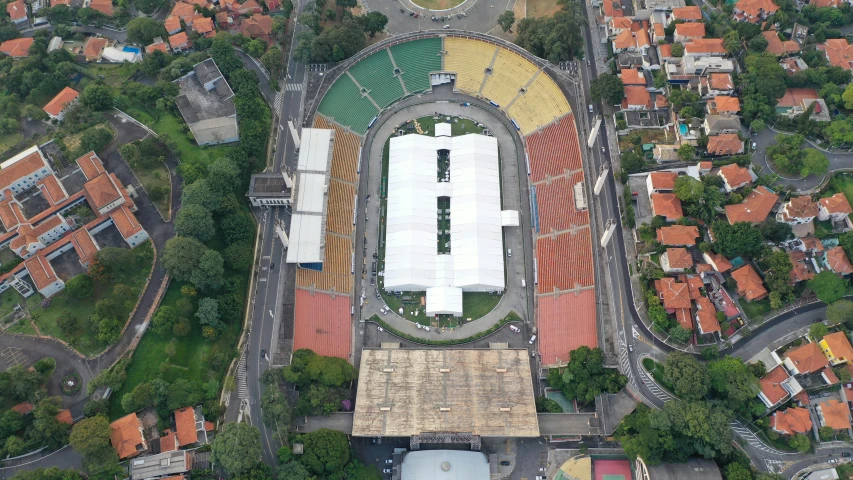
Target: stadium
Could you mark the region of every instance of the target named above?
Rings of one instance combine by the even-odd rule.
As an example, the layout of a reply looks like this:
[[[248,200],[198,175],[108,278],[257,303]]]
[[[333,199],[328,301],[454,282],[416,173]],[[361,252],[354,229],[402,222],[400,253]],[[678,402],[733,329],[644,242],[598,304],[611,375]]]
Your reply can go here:
[[[288,260],[298,264],[296,277],[294,350],[307,347],[318,353],[350,359],[355,351],[354,320],[375,287],[361,287],[373,269],[370,255],[380,238],[390,243],[391,223],[383,236],[375,233],[366,208],[378,200],[387,202],[392,189],[388,178],[373,184],[369,177],[381,177],[381,160],[386,145],[394,142],[405,151],[401,158],[411,166],[424,151],[439,150],[441,124],[451,118],[482,123],[491,121],[499,131],[484,132],[495,138],[500,152],[499,169],[482,152],[469,155],[478,165],[467,177],[474,185],[474,197],[489,197],[486,204],[468,208],[488,211],[468,232],[485,232],[468,251],[489,250],[471,278],[457,283],[495,291],[526,296],[531,307],[524,310],[539,339],[539,362],[544,368],[568,362],[568,352],[582,345],[598,346],[590,219],[586,197],[590,190],[581,159],[581,148],[568,96],[553,77],[548,63],[507,42],[489,36],[444,30],[396,36],[377,43],[316,79],[316,95],[306,103],[306,127],[331,131],[318,158],[327,155],[326,171],[306,172],[326,177],[321,202],[314,214],[322,218],[311,222],[311,240],[304,245],[316,254],[299,261],[295,252],[288,251]],[[387,283],[396,268],[395,288],[425,289],[436,276],[464,276],[452,267],[430,265],[420,279],[404,278],[401,273],[421,260],[442,264],[427,243],[419,244],[421,235],[432,236],[436,232],[410,227],[397,228],[394,257],[409,255],[403,264],[378,266]],[[423,223],[420,219],[436,215],[430,200],[426,212],[418,213],[418,195],[443,195],[442,183],[433,177],[427,190],[395,190],[407,194],[406,214],[397,213],[407,225]],[[523,259],[511,265],[503,247],[499,251],[502,280],[496,269],[495,225],[507,232],[513,230],[523,251],[514,255]],[[436,117],[436,136],[402,135],[399,127],[421,115]],[[459,305],[454,293],[444,292],[429,313],[458,313]],[[499,203],[479,179],[497,174],[502,180]],[[462,201],[454,200],[453,248],[457,249],[464,230],[454,231]],[[461,151],[472,149],[461,140],[470,134],[445,139]],[[294,218],[299,214],[300,179],[296,180]],[[491,143],[474,140],[476,152],[491,151]],[[418,179],[410,176],[393,184],[418,185]],[[512,227],[512,212],[522,219],[520,228]],[[417,258],[410,253],[414,249],[430,253]],[[509,195],[505,186],[515,183],[515,195]],[[450,114],[451,109],[459,110],[464,103],[465,114]],[[398,201],[383,215],[390,219]],[[364,209],[366,225],[356,221]]]

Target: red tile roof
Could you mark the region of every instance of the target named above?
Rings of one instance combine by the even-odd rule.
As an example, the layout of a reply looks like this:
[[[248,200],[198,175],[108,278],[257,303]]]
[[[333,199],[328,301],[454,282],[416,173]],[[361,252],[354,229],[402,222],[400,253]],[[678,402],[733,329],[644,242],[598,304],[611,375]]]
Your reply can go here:
[[[38,290],[43,289],[58,280],[54,270],[47,259],[38,253],[24,262],[25,266]]]
[[[8,14],[11,20],[14,21],[23,19],[27,17],[27,11],[26,4],[21,0],[16,1],[7,3],[6,8]]]
[[[683,44],[685,54],[699,55],[704,54],[725,54],[727,51],[724,46],[722,39],[716,38],[697,38]]]
[[[759,380],[760,387],[762,392],[771,404],[775,405],[784,399],[789,395],[782,385],[782,383],[790,378],[789,375],[782,365],[778,365]]]
[[[752,181],[752,177],[748,168],[739,166],[735,163],[732,163],[719,168],[719,175],[733,188],[737,188],[743,185],[749,185]],[[737,139],[737,134],[733,134]],[[710,140],[709,142],[709,150],[710,148]]]
[[[71,425],[74,423],[70,410],[64,409],[55,415],[55,417],[59,422]]]
[[[712,302],[707,297],[701,297],[696,300],[698,309],[697,310],[697,321],[699,324],[701,331],[705,334],[722,331],[716,316],[716,309]]]
[[[157,42],[159,43],[154,43],[145,47],[147,48],[145,49],[146,53],[152,53],[155,51],[160,51],[164,53],[168,53],[169,51],[168,47],[162,42]]]
[[[732,278],[734,278],[737,283],[738,294],[746,300],[751,301],[758,300],[767,295],[767,291],[764,286],[761,278],[749,263],[731,273]]]
[[[253,38],[267,38],[272,32],[272,17],[268,15],[254,14],[241,22],[241,30],[243,34]]]
[[[846,39],[842,38],[840,39],[827,39],[825,43],[817,45],[817,49],[823,51],[829,62],[832,65],[840,67],[845,70],[850,70],[853,63],[853,47],[848,43]]]
[[[76,162],[82,171],[87,180],[91,180],[101,174],[106,172],[102,162],[94,151],[90,151],[77,159]]]
[[[693,326],[690,308],[685,308],[681,309],[676,309],[675,314],[676,320],[679,325],[687,330],[691,331],[693,330]]]
[[[780,39],[777,32],[772,30],[762,32],[762,36],[767,40],[768,44],[766,51],[775,55],[780,56],[793,53],[796,53],[800,51],[800,47],[798,43],[792,40],[786,40],[784,41]]]
[[[68,197],[68,195],[59,181],[54,174],[50,174],[42,179],[37,183],[48,201],[52,205],[56,205]]]
[[[793,434],[797,433],[804,434],[810,434],[812,430],[812,421],[808,409],[792,407],[785,410],[781,410],[774,412],[771,421],[771,427],[784,434]]]
[[[706,260],[710,262],[715,267],[717,272],[723,273],[731,269],[732,265],[726,257],[721,254],[714,253],[708,251]]]
[[[785,92],[784,96],[778,100],[777,107],[787,107],[802,106],[805,100],[814,100],[820,98],[818,92],[812,88],[788,88]]]
[[[649,91],[643,86],[624,86],[625,96],[622,103],[624,109],[625,108],[640,106],[647,109],[652,109],[651,97]]]
[[[34,38],[17,38],[19,39],[8,40],[0,43],[0,52],[5,54],[14,58],[20,58],[29,56],[28,52],[34,41]]]
[[[321,355],[328,356],[334,356],[349,360],[351,352],[351,320],[350,313],[351,297],[342,295],[333,296],[318,292],[312,293],[302,289],[296,289],[295,300],[294,350],[308,348]]]
[[[678,172],[650,172],[649,177],[650,183],[653,190],[673,190],[678,176]]]
[[[181,32],[170,36],[168,40],[171,48],[179,48],[188,45],[188,37],[186,32]]]
[[[19,160],[13,164],[5,168],[0,171],[0,190],[4,190],[21,178],[32,174],[41,169],[46,168],[46,164],[37,150]]]
[[[850,342],[850,341],[845,332],[839,331],[824,336],[822,341],[825,342],[834,357],[839,360],[844,360],[848,361],[853,360],[853,347]]]
[[[174,411],[177,439],[178,437],[178,442],[181,447],[195,443],[198,441],[194,409],[191,407],[185,407]]]
[[[718,95],[708,101],[709,106],[713,114],[730,113],[736,113],[740,111],[740,103],[739,98],[726,95]]]
[[[689,21],[701,20],[703,18],[700,7],[696,6],[686,6],[672,9],[672,14],[674,19],[679,19]]]
[[[844,430],[849,429],[851,425],[849,417],[850,413],[849,407],[845,404],[833,399],[818,405],[823,417],[823,424],[830,427],[834,430]]]
[[[688,286],[689,295],[692,300],[696,300],[702,297],[701,289],[704,288],[704,284],[701,278],[697,275],[692,275],[682,274],[678,276],[679,282],[686,283]]]
[[[665,255],[667,256],[667,260],[671,268],[678,269],[686,269],[693,266],[693,260],[691,255],[686,248],[666,248]]]
[[[206,36],[210,36],[215,33],[215,30],[212,18],[208,18],[200,16],[196,16],[198,17],[193,21],[192,29],[201,35]]]
[[[29,401],[25,401],[18,404],[10,408],[22,415],[25,415],[33,411],[34,407],[33,403]]]
[[[759,223],[765,220],[778,199],[778,196],[769,191],[763,186],[757,186],[744,200],[741,204],[729,205],[725,206],[726,215],[730,223],[742,222]]]
[[[690,23],[686,23],[676,24],[674,32],[676,36],[692,37],[696,38],[700,38],[705,36],[705,24],[700,22],[692,22]]]
[[[846,254],[841,246],[836,246],[826,250],[826,261],[830,269],[834,272],[841,275],[847,275],[853,273],[853,267]]]
[[[141,423],[135,413],[131,413],[115,421],[110,424],[110,439],[113,447],[116,451],[121,459],[134,457],[140,453],[140,447],[144,450],[145,442],[141,430]]]
[[[180,17],[173,15],[169,15],[164,22],[164,27],[168,33],[176,32],[181,29],[181,21]],[[180,2],[175,4],[175,9],[183,10],[187,7],[177,7],[182,4]]]
[[[668,44],[661,44],[659,45],[658,46],[659,56],[663,58],[672,57],[672,45]]]
[[[853,213],[853,209],[850,205],[846,197],[843,193],[839,192],[829,197],[820,199],[819,204],[830,214],[848,214]]]
[[[188,26],[192,24],[193,18],[196,12],[193,4],[187,2],[179,1],[175,3],[170,15],[184,21]],[[173,22],[169,24],[173,26]]]
[[[87,41],[84,46],[84,56],[88,59],[93,59],[99,57],[106,46],[108,42],[108,39],[100,37],[90,37]]]
[[[818,216],[818,208],[817,203],[812,200],[810,196],[800,196],[798,197],[792,197],[789,202],[783,205],[783,218],[789,221],[800,218],[806,218]]]
[[[830,363],[821,350],[820,346],[816,343],[808,343],[795,348],[785,353],[785,358],[790,360],[799,372],[801,374],[805,374],[815,372],[824,368]]]
[[[178,450],[178,442],[176,433],[167,431],[164,435],[160,437],[159,441],[160,445],[160,453],[174,451]]]
[[[678,283],[675,278],[666,277],[661,279],[655,280],[654,284],[663,305],[666,310],[690,309],[691,302],[688,285],[685,283]]]
[[[731,90],[734,88],[733,84],[733,80],[730,73],[710,73],[709,76],[709,81],[710,87],[715,90],[722,91]]]
[[[84,188],[95,209],[100,209],[121,198],[121,194],[112,181],[109,174],[102,174],[89,181],[84,184]]]
[[[587,346],[594,348],[598,346],[596,315],[596,297],[593,288],[576,293],[568,293],[557,295],[544,295],[538,297],[537,325],[539,336],[539,352],[541,356],[541,364],[547,366],[568,362],[569,358],[569,352],[581,346]]]
[[[792,265],[792,269],[789,276],[792,283],[796,283],[812,279],[815,275],[808,267],[806,264],[806,256],[804,252],[794,250],[787,252]]]
[[[743,152],[744,148],[743,142],[737,134],[721,134],[708,137],[707,152],[712,155],[735,155]]]
[[[756,18],[762,15],[769,15],[777,11],[780,8],[771,0],[740,0],[736,3],[735,8],[751,17]]]
[[[538,287],[540,293],[551,293],[557,290],[561,291],[594,286],[594,280],[593,263],[591,258],[592,244],[589,228],[583,228],[574,233],[569,232],[554,236],[542,236],[536,239],[536,255],[538,262]]]
[[[821,241],[816,237],[809,235],[800,239],[805,249],[816,252],[820,252],[824,251],[824,247]]]
[[[664,245],[696,245],[696,240],[699,236],[699,231],[697,226],[690,226],[674,225],[662,227],[657,230],[657,240]]]
[[[80,228],[72,233],[71,237],[72,239],[72,243],[80,259],[81,263],[85,264],[97,254],[98,249],[91,236],[85,228]]]
[[[109,214],[119,232],[123,238],[127,239],[143,230],[143,228],[133,213],[128,209],[126,205],[121,205],[119,208],[112,210]]]
[[[669,221],[675,221],[682,217],[683,213],[680,200],[675,194],[669,193],[653,193],[651,196],[652,210],[653,214],[663,216]]]
[[[621,71],[621,78],[624,85],[638,85],[645,86],[646,82],[645,78],[640,72],[640,71],[634,68],[622,68]]]
[[[824,378],[828,383],[830,385],[834,385],[839,383],[839,380],[834,372],[830,367],[826,367],[821,373]]]
[[[111,0],[90,0],[89,8],[93,9],[109,17],[113,17],[114,13],[112,2]]]

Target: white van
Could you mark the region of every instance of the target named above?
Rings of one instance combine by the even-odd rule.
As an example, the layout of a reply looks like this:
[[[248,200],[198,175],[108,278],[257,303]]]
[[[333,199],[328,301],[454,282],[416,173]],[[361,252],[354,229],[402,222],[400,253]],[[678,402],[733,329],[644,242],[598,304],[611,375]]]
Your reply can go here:
[[[521,286],[524,288],[526,288],[526,282],[525,278],[522,277],[521,280]]]
[[[533,335],[530,339],[528,343],[532,345],[535,341],[537,337],[536,335]]]
[[[589,113],[593,113],[594,112],[593,107],[592,103],[591,105],[590,103],[588,106]]]

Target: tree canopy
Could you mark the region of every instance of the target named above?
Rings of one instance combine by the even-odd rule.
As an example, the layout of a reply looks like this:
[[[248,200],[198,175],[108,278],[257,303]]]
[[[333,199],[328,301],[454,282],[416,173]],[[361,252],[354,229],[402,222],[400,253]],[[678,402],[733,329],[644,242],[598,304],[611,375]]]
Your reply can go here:
[[[714,247],[717,252],[729,258],[735,257],[739,255],[759,256],[764,247],[762,237],[760,231],[747,222],[737,222],[732,226],[726,221],[720,220],[713,223],[713,227],[714,236],[716,241]]]
[[[299,458],[299,462],[317,475],[329,478],[339,478],[346,465],[350,460],[350,448],[346,435],[341,432],[325,429],[320,429],[313,432],[299,436],[297,440],[302,442],[304,446],[304,453]]]
[[[262,451],[259,429],[244,422],[238,423],[226,423],[223,429],[214,439],[211,445],[211,460],[221,466],[225,472],[232,476],[240,476],[248,472],[260,462]]]
[[[613,105],[620,104],[624,96],[624,85],[621,78],[615,75],[606,73],[600,75],[590,83],[590,92],[593,100],[597,101],[601,101],[609,105]]]
[[[593,403],[596,396],[605,393],[615,393],[622,389],[627,382],[627,378],[614,369],[604,368],[604,354],[600,348],[591,349],[586,346],[582,346],[570,352],[570,360],[564,369],[552,369],[549,373],[548,380],[551,387],[559,389],[570,399],[575,399],[586,405]]]
[[[698,400],[704,398],[708,392],[710,387],[710,378],[705,366],[697,361],[694,356],[675,351],[668,356],[665,364],[664,375],[667,382],[673,386],[674,392],[678,397],[688,400]]]
[[[825,303],[830,304],[842,298],[845,294],[849,286],[849,282],[838,276],[833,272],[829,270],[824,270],[808,281],[808,287],[817,295],[818,299]]]

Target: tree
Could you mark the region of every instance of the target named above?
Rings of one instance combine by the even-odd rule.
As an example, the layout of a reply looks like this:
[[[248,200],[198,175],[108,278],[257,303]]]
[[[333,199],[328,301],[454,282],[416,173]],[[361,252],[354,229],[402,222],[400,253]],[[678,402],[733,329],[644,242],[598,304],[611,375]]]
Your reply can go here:
[[[33,365],[33,369],[35,369],[39,374],[43,375],[47,374],[51,372],[55,369],[56,365],[56,360],[51,357],[46,357],[39,360]]]
[[[497,20],[497,23],[501,28],[504,33],[506,33],[510,31],[516,20],[514,12],[511,10],[507,10],[500,14]]]
[[[106,247],[97,252],[97,259],[100,263],[108,272],[112,276],[120,275],[128,272],[132,270],[137,266],[134,260],[134,254],[130,249],[124,248]]]
[[[188,335],[191,331],[191,325],[188,319],[182,317],[177,320],[174,325],[172,329],[173,334],[180,337]]]
[[[756,36],[749,41],[748,47],[751,52],[760,53],[764,52],[768,45],[768,41],[762,36]]]
[[[178,319],[177,311],[172,306],[164,305],[158,308],[152,319],[152,327],[155,332],[160,335],[164,335],[171,331]]]
[[[57,467],[51,467],[49,468],[39,468],[31,470],[22,470],[17,472],[12,478],[14,480],[85,480],[85,477],[79,472],[73,469],[62,470]]]
[[[600,75],[591,82],[590,90],[593,101],[601,101],[609,105],[615,105],[621,103],[624,96],[624,85],[621,79],[615,75],[605,73]]]
[[[719,357],[719,348],[715,345],[711,345],[713,346],[706,347],[702,349],[701,354],[702,358],[707,361],[714,360]]]
[[[15,365],[7,370],[10,386],[5,393],[11,393],[12,397],[18,400],[32,400],[34,395],[41,387],[44,380],[40,374],[34,370],[31,371],[21,365]]]
[[[174,224],[176,234],[185,237],[193,237],[202,242],[211,239],[215,234],[214,222],[210,211],[199,205],[193,204],[183,206],[178,212]]]
[[[753,476],[750,470],[742,464],[737,462],[729,464],[726,468],[725,475],[726,480],[753,480]],[[763,37],[754,37],[759,38],[767,42]]]
[[[156,37],[166,37],[167,33],[161,22],[147,17],[138,17],[129,21],[126,26],[127,30],[127,38],[129,42],[141,45],[150,45]]]
[[[285,380],[300,387],[304,387],[316,383],[331,387],[339,387],[355,379],[356,371],[346,360],[336,357],[330,357],[319,355],[309,349],[300,349],[294,352],[290,365],[282,369],[282,375]]]
[[[570,361],[562,372],[562,391],[569,399],[576,399],[581,403],[587,405],[593,402],[596,396],[602,393],[615,393],[625,386],[627,378],[616,370],[604,368],[603,363],[604,359],[602,350],[598,348],[593,349],[583,346],[570,352]]]
[[[362,27],[364,31],[368,34],[370,38],[374,38],[376,33],[383,31],[388,21],[387,16],[377,11],[370,11],[369,13],[361,17]]]
[[[312,39],[310,57],[313,62],[341,61],[352,56],[364,47],[366,40],[363,29],[359,22],[345,18],[343,24],[334,26],[321,31],[315,30],[317,36]],[[301,22],[306,13],[300,16],[300,24]]]
[[[299,436],[299,440],[304,444],[304,453],[298,460],[310,471],[319,476],[333,478],[341,472],[350,459],[350,450],[346,435],[341,432],[325,429],[320,429],[313,432]]]
[[[223,468],[225,472],[232,476],[239,476],[247,472],[260,462],[262,452],[259,429],[244,422],[239,423],[226,423],[222,431],[214,439],[211,445],[211,460]]]
[[[763,238],[768,241],[775,242],[781,242],[787,240],[793,236],[791,224],[783,222],[776,222],[774,218],[768,218],[758,226],[759,230]]]
[[[238,243],[248,243],[253,241],[255,236],[255,223],[251,217],[242,213],[227,216],[222,221],[220,226],[225,238],[226,244],[231,245]]]
[[[221,323],[220,320],[220,314],[218,310],[219,305],[216,299],[208,298],[204,298],[199,301],[198,309],[195,314],[201,324],[213,327],[218,329]]]
[[[540,397],[536,397],[535,401],[536,407],[536,411],[539,413],[562,413],[563,410],[559,403],[554,400],[547,397],[542,396]]]
[[[66,283],[66,291],[69,296],[75,299],[83,299],[91,297],[94,293],[94,286],[91,277],[85,274],[81,274],[69,279]]]
[[[113,107],[114,101],[112,93],[112,89],[104,85],[93,83],[88,85],[80,95],[80,103],[85,106],[93,110],[100,111]]]
[[[283,67],[282,52],[278,47],[274,46],[268,49],[260,59],[260,61],[273,77],[277,78],[281,75]],[[278,20],[278,17],[274,18]]]
[[[237,271],[244,271],[250,268],[254,259],[253,249],[250,243],[242,242],[229,245],[222,253],[225,264],[229,269]]]
[[[149,383],[144,382],[139,384],[130,392],[124,395],[121,400],[121,405],[125,412],[130,413],[134,412],[151,405],[154,404],[156,396],[153,386]]]
[[[681,175],[676,178],[674,189],[675,195],[682,201],[694,203],[698,202],[704,196],[704,184],[700,181],[693,178],[687,175]]]
[[[673,43],[671,46],[671,52],[672,56],[677,58],[682,57],[684,52],[684,48],[682,44],[680,43]]]
[[[691,161],[694,157],[695,153],[695,149],[692,145],[685,143],[680,146],[677,151],[679,157],[683,162],[687,162]]]
[[[848,300],[840,299],[827,306],[826,313],[826,317],[828,322],[833,325],[844,322],[847,322],[853,319],[853,302]]]
[[[27,434],[29,441],[53,449],[59,448],[67,443],[70,426],[57,420],[56,416],[59,412],[58,404],[60,404],[60,399],[57,397],[42,399],[35,407],[33,414],[34,420]]]
[[[793,289],[790,283],[790,273],[793,268],[790,258],[786,252],[782,250],[777,250],[762,258],[760,262],[765,272],[765,282],[771,291],[778,294],[780,298],[786,297],[792,293]]]
[[[801,160],[802,166],[800,173],[803,177],[813,174],[823,175],[827,172],[829,164],[827,157],[823,153],[816,149],[810,148],[805,149]]]
[[[586,22],[579,9],[574,7],[578,4],[566,3],[563,8],[550,17],[524,18],[517,22],[515,43],[536,56],[544,58],[553,63],[557,63],[581,56],[584,50],[584,41],[581,31]]]
[[[342,8],[352,8],[356,6],[358,1],[354,0],[335,0],[336,5]]]
[[[95,471],[100,473],[118,468],[118,456],[110,443],[110,432],[109,421],[105,415],[99,415],[94,417],[84,419],[74,425],[69,438],[70,445],[79,453],[84,456],[84,464],[91,475]]]
[[[829,333],[828,327],[821,322],[817,322],[812,324],[809,328],[809,333],[812,338],[818,343],[821,339]]]
[[[205,291],[216,290],[222,285],[224,272],[223,261],[221,254],[214,250],[206,250],[202,255],[195,269],[190,276],[190,281],[201,290]]]
[[[207,179],[199,179],[184,187],[181,199],[183,207],[192,204],[200,205],[210,211],[214,211],[218,209],[221,198],[212,188]]]
[[[820,427],[818,431],[819,437],[822,442],[832,441],[835,437],[833,428],[825,425],[824,427]]]
[[[757,256],[764,247],[761,233],[748,222],[737,222],[732,226],[726,221],[717,221],[713,223],[713,230],[716,241],[715,244],[715,250],[728,258],[732,258],[742,254],[753,256]]]
[[[795,434],[789,439],[788,444],[791,448],[793,448],[802,453],[807,453],[811,448],[811,443],[809,437],[805,435],[801,434]]]
[[[113,136],[111,132],[107,128],[94,127],[86,130],[83,133],[80,140],[80,150],[84,151],[99,151],[111,141]]]
[[[278,480],[310,480],[313,478],[309,471],[300,463],[294,461],[289,463],[278,466]]]
[[[251,56],[255,58],[260,58],[264,53],[267,45],[259,40],[255,39],[247,43],[245,47],[246,52]]]
[[[707,367],[711,382],[711,389],[719,397],[727,400],[730,406],[735,406],[739,404],[745,404],[756,396],[759,390],[758,381],[748,367],[741,359],[727,356],[721,359],[709,362]]]
[[[710,377],[704,365],[700,363],[691,355],[675,351],[668,356],[665,364],[664,377],[669,384],[673,386],[674,392],[677,396],[686,400],[697,400],[703,398],[708,392],[710,385]]]
[[[194,238],[184,237],[175,237],[167,240],[164,250],[162,258],[163,265],[172,277],[179,281],[190,281],[200,262],[207,249],[203,244]]]
[[[819,300],[827,304],[830,304],[842,298],[845,294],[849,285],[847,281],[839,277],[834,272],[825,270],[808,281],[808,286],[817,296]]]

